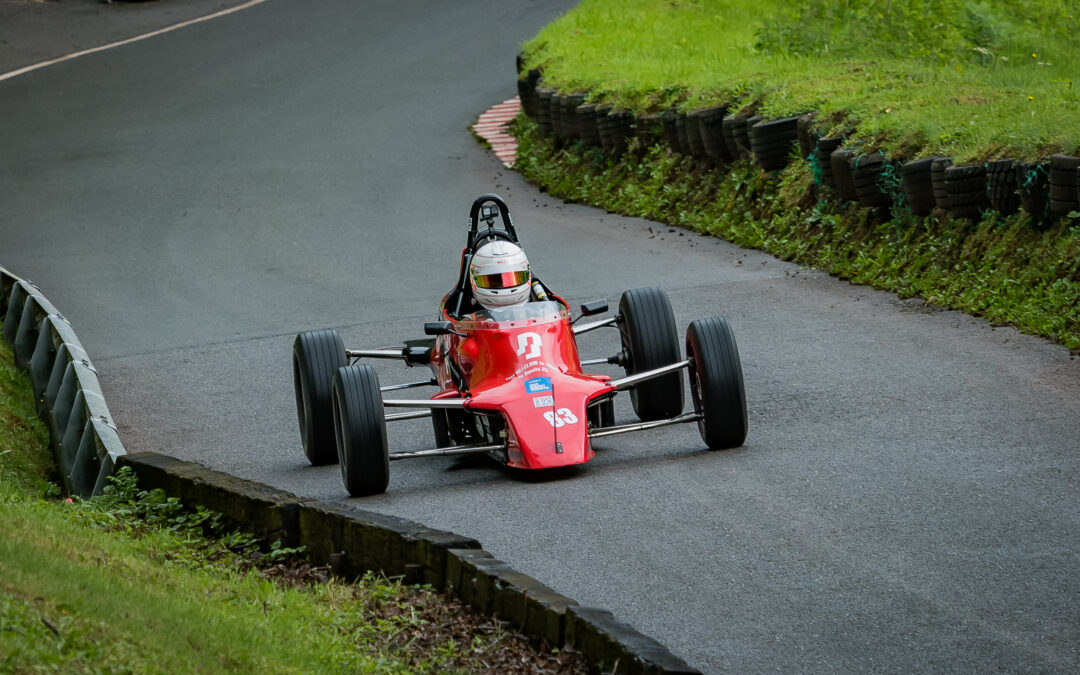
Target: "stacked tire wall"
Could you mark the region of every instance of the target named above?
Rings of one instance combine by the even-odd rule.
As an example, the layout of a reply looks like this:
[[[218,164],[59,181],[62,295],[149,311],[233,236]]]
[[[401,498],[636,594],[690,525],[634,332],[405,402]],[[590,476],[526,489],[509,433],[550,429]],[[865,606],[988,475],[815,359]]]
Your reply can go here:
[[[578,91],[563,96],[545,84],[540,69],[519,73],[519,90],[527,92],[522,100],[525,113],[536,121],[541,134],[554,135],[559,143],[601,147],[605,153],[623,154],[635,138],[639,145],[663,144],[669,152],[687,156],[707,168],[720,168],[737,161],[750,160],[764,171],[780,171],[798,157],[810,162],[816,186],[833,199],[883,211],[903,209],[921,218],[937,211],[954,218],[978,220],[989,210],[1005,216],[1025,210],[1037,226],[1080,210],[1080,157],[1058,154],[1035,164],[1004,158],[955,168],[950,157],[891,158],[873,150],[845,143],[843,136],[823,137],[815,132],[812,113],[778,119],[767,119],[746,111],[734,111],[723,105],[686,111],[670,109],[657,114],[638,114],[593,101],[589,92]],[[550,130],[548,120],[563,116],[573,119],[572,132],[561,132],[557,124]]]

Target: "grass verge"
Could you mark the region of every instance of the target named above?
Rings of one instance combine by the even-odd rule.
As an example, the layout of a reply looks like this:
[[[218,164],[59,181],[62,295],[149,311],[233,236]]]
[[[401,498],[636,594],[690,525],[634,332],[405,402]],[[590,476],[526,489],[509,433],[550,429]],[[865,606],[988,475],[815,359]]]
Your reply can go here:
[[[160,492],[140,492],[131,473],[120,472],[104,496],[85,501],[60,499],[57,487],[48,480],[53,470],[47,432],[37,416],[28,380],[13,367],[10,347],[0,342],[0,576],[0,672],[129,673],[202,672],[332,673],[337,672],[424,673],[463,672],[586,672],[578,654],[536,651],[521,637],[429,590],[370,575],[352,584],[331,578],[325,570],[302,562],[295,551],[275,545],[264,551],[250,534],[222,531],[217,515],[201,509],[192,511]]]
[[[585,0],[524,45],[525,68],[541,67],[547,87],[591,92],[589,97],[641,112],[725,104],[734,110],[757,111],[768,119],[814,112],[819,135],[847,135],[849,145],[880,151],[895,159],[935,155],[952,156],[959,165],[994,158],[1033,160],[1058,152],[1075,153],[1080,142],[1080,81],[1080,43],[1075,38],[1080,18],[1079,0],[895,0],[883,3],[842,0]]]
[[[519,144],[515,169],[543,189],[564,199],[592,204],[613,212],[646,218],[707,233],[857,282],[897,293],[904,297],[920,296],[929,303],[956,308],[1060,342],[1073,350],[1080,349],[1080,220],[1066,217],[1047,229],[1035,228],[1026,214],[1002,218],[990,211],[978,224],[936,216],[917,218],[902,208],[887,215],[849,203],[834,203],[815,185],[810,164],[798,159],[781,172],[768,173],[744,160],[723,170],[707,169],[688,157],[669,153],[660,146],[634,147],[619,159],[577,144],[563,147],[538,132],[534,123],[522,114],[513,125]]]

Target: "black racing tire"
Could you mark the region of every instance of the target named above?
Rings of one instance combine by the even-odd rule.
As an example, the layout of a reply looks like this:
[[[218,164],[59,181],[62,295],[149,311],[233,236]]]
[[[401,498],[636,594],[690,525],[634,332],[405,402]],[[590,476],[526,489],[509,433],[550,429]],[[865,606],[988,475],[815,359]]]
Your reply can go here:
[[[689,377],[695,413],[702,415],[698,425],[702,439],[710,449],[726,449],[739,447],[745,442],[748,426],[743,374],[736,341],[730,327],[724,318],[708,318],[693,321],[688,328],[686,336],[686,354],[691,361]]]
[[[334,433],[344,485],[351,497],[368,496],[385,492],[389,479],[389,461],[385,420],[378,378],[372,367],[366,363],[341,367],[333,379],[333,399]]]
[[[630,375],[672,364],[680,360],[678,333],[671,305],[664,291],[654,286],[624,291],[620,300],[618,322],[623,350],[626,358],[625,371]],[[682,370],[642,382],[630,390],[631,399],[635,412],[642,421],[672,418],[682,412],[684,401]]]
[[[332,383],[337,370],[347,362],[344,345],[339,334],[335,330],[327,329],[300,333],[294,341],[293,354],[293,379],[299,425],[302,443],[305,454],[312,465],[330,464],[338,461],[334,437],[332,407]]]

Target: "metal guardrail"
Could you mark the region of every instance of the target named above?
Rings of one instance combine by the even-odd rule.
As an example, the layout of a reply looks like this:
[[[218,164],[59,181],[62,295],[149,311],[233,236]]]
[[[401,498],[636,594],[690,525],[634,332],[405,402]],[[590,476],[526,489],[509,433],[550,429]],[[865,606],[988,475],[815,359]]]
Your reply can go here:
[[[3,339],[12,346],[17,367],[28,371],[38,406],[38,413],[47,424],[56,461],[67,493],[84,497],[100,494],[117,460],[125,451],[104,399],[96,371],[70,324],[32,282],[21,279],[0,265],[0,313]]]

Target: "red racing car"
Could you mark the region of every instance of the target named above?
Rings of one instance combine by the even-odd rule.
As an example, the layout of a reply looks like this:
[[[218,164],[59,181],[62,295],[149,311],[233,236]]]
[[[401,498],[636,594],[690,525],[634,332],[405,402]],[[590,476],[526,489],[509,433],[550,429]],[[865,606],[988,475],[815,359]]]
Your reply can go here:
[[[608,312],[606,300],[584,303],[575,319],[567,303],[534,277],[529,277],[530,299],[508,306],[486,306],[475,301],[481,287],[469,279],[479,252],[493,242],[506,242],[511,250],[519,243],[506,203],[497,194],[483,194],[473,202],[457,286],[442,299],[439,321],[424,324],[425,339],[407,341],[400,349],[349,350],[334,329],[299,333],[293,348],[293,372],[300,431],[306,458],[315,465],[339,462],[345,487],[352,497],[379,494],[388,488],[390,460],[484,452],[507,466],[524,469],[544,469],[584,463],[593,458],[591,439],[686,422],[696,422],[706,445],[714,450],[742,446],[748,429],[742,369],[734,335],[723,318],[699,319],[689,323],[682,357],[672,307],[660,288],[641,288],[623,292],[617,315],[583,324],[579,319]],[[431,416],[435,448],[416,451],[388,453],[387,422]],[[403,360],[407,366],[427,366],[433,373],[430,380],[381,387],[374,368],[358,361],[372,358]],[[605,327],[619,328],[622,350],[610,357],[581,361],[576,336]],[[640,423],[614,425],[613,397],[627,390]],[[384,399],[389,390],[433,386],[439,391],[425,399]],[[583,367],[605,363],[623,366],[627,375],[617,379],[584,371]],[[684,412],[683,369],[689,371],[692,411]]]

